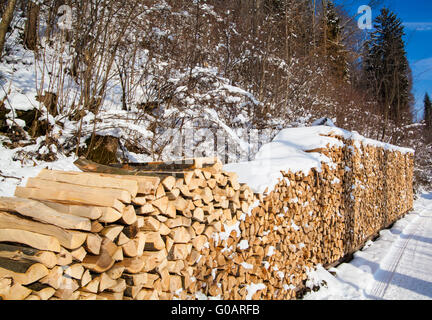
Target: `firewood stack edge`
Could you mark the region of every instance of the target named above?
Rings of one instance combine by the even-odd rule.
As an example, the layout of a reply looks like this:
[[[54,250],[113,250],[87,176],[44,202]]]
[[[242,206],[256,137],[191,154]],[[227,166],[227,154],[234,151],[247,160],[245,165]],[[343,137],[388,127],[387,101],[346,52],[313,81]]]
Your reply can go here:
[[[6,300],[59,300],[188,299],[214,297],[226,300],[265,299],[295,299],[298,289],[303,286],[309,271],[318,265],[331,266],[362,247],[366,242],[410,211],[413,206],[413,154],[334,136],[343,144],[309,152],[320,152],[331,160],[306,174],[287,170],[274,188],[263,194],[255,194],[248,185],[239,182],[237,174],[223,171],[222,163],[216,158],[200,158],[174,163],[159,162],[124,166],[103,166],[81,159],[75,163],[83,172],[66,172],[43,169],[37,177],[28,179],[26,187],[17,187],[14,198],[0,198],[0,298]]]

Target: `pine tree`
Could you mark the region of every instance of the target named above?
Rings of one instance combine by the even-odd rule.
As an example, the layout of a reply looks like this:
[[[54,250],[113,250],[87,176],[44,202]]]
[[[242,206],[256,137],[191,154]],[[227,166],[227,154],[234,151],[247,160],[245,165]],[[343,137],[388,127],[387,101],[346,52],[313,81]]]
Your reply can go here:
[[[427,128],[432,128],[432,103],[428,94],[426,92],[424,100],[424,118],[426,125]]]
[[[404,34],[404,28],[400,19],[392,12],[384,8],[376,19],[374,26],[375,30],[370,34],[370,38],[366,44],[366,55],[364,58],[364,68],[368,85],[375,95],[381,108],[381,111],[386,120],[392,120],[399,124],[410,115],[411,91],[411,72],[408,61],[403,38]]]
[[[342,41],[342,30],[340,18],[337,13],[334,3],[330,0],[327,1],[325,16],[325,44],[324,42],[325,50],[325,54],[327,59],[327,63],[329,67],[330,73],[338,79],[342,80],[346,78],[348,74],[347,67],[347,63],[346,50]]]

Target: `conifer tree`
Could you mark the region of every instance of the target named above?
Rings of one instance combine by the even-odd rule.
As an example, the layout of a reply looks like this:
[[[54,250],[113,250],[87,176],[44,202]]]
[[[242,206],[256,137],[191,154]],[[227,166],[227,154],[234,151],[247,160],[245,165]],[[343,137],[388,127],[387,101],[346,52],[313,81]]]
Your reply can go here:
[[[364,60],[364,68],[368,85],[376,97],[383,115],[386,120],[392,120],[399,124],[410,115],[411,91],[411,72],[406,55],[405,44],[403,40],[404,32],[404,28],[400,19],[392,12],[384,8],[376,19],[374,26],[375,30],[370,35],[370,39],[367,41]]]
[[[424,118],[427,128],[432,128],[432,103],[428,94],[426,92],[424,100]]]
[[[325,20],[325,52],[330,72],[332,75],[339,79],[346,79],[347,75],[347,65],[346,50],[342,42],[342,30],[340,18],[337,13],[334,3],[330,0],[327,1]]]

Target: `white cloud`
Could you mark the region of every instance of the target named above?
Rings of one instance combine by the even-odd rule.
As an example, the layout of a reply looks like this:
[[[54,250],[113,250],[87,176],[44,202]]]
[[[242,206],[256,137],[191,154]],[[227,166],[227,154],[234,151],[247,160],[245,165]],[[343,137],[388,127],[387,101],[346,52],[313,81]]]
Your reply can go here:
[[[416,81],[417,80],[432,80],[432,57],[431,57],[424,59],[413,62],[412,60],[411,65],[411,67],[413,71],[413,75]]]
[[[402,24],[404,25],[406,29],[410,30],[421,31],[432,31],[432,22],[406,22]]]

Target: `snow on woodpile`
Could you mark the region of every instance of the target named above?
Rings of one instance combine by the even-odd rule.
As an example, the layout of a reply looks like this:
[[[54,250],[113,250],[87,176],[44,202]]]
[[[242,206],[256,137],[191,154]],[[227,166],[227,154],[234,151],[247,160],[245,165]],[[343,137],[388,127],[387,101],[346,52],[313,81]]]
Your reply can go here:
[[[332,164],[331,159],[319,152],[315,152],[326,148],[339,147],[343,147],[344,143],[341,139],[353,141],[356,147],[360,150],[360,146],[370,146],[392,151],[398,151],[403,154],[414,153],[414,150],[395,146],[389,144],[366,138],[355,132],[350,132],[336,127],[320,126],[313,127],[293,128],[283,130],[269,143],[264,145],[256,155],[253,161],[247,162],[228,164],[224,166],[225,170],[238,173],[239,179],[242,183],[246,183],[257,193],[262,193],[267,189],[272,189],[282,177],[281,171],[290,171],[294,173],[301,172],[307,175],[313,167],[320,172],[322,163]]]

